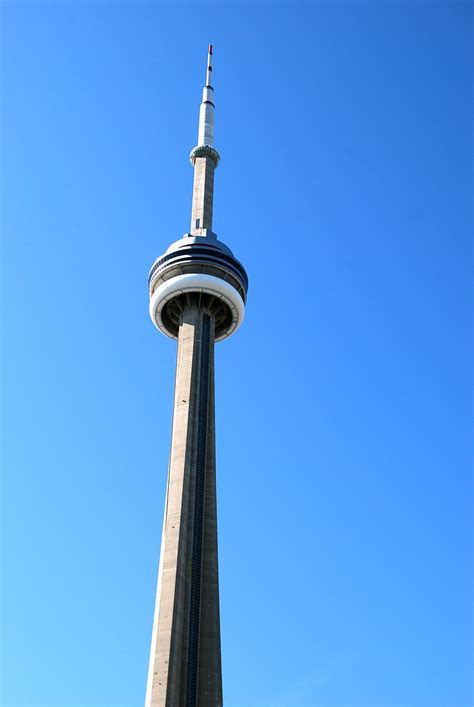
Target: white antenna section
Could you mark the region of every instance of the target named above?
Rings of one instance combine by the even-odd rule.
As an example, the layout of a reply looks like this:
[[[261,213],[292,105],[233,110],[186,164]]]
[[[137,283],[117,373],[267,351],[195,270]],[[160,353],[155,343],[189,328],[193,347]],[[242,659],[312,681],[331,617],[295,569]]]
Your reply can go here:
[[[214,146],[214,113],[215,109],[214,98],[214,90],[212,86],[212,59],[213,47],[209,44],[208,51],[206,77],[206,83],[203,92],[202,102],[200,108],[199,119],[198,142],[198,146],[206,145],[210,146]]]

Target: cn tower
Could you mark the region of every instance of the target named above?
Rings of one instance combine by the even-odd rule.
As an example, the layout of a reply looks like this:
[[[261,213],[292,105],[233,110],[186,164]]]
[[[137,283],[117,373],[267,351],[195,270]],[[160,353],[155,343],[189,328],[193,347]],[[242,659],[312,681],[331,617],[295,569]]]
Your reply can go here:
[[[214,144],[214,90],[212,84],[212,44],[208,50],[206,78],[199,115],[198,143],[189,154],[194,171],[194,180],[190,231],[176,241],[154,262],[149,275],[149,312],[154,325],[164,334],[178,341],[171,446],[145,707],[221,707],[223,703],[222,690],[217,538],[214,380],[214,343],[232,335],[242,323],[248,287],[247,273],[230,249],[219,240],[212,229],[214,174],[220,158]]]

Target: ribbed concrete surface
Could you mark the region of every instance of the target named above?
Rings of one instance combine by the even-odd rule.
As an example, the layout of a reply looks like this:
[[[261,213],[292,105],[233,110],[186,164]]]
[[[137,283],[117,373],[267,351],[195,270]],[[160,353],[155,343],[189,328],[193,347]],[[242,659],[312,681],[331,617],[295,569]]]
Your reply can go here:
[[[191,235],[200,235],[202,229],[207,229],[212,230],[213,204],[214,175],[215,165],[214,160],[210,156],[197,157],[194,164],[194,179],[191,229]]]

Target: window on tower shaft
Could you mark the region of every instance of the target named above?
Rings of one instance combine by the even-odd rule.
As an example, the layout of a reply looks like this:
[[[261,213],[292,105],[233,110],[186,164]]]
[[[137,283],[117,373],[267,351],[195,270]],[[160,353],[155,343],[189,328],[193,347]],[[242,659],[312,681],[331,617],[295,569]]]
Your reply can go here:
[[[200,227],[200,218],[197,218],[195,222],[195,228],[199,229]]]

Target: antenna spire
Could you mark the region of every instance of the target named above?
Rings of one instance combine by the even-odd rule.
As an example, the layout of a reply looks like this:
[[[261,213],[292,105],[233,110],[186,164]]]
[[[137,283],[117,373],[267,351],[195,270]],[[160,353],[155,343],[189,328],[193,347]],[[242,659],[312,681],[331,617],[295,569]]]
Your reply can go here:
[[[213,146],[214,142],[214,111],[215,107],[214,100],[214,90],[212,84],[212,63],[213,47],[210,43],[208,47],[206,78],[206,83],[203,89],[202,100],[200,108],[198,138],[198,146],[206,145]]]
[[[206,77],[206,87],[211,87],[212,85],[212,65],[213,45],[209,43],[208,48],[207,66]]]

